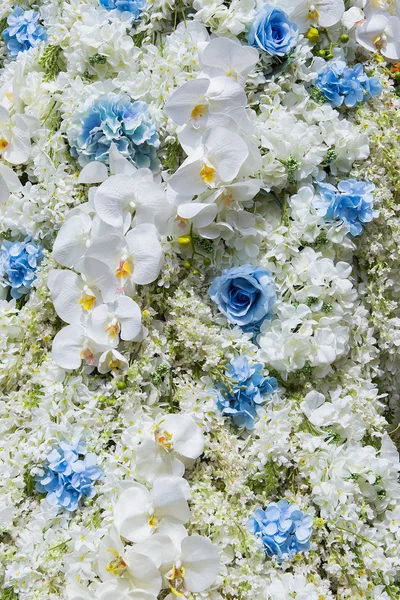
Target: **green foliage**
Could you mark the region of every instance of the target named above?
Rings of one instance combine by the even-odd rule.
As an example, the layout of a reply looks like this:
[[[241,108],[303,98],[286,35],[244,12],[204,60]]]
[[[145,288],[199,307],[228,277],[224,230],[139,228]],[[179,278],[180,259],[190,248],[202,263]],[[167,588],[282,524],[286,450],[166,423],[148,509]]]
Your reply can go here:
[[[302,247],[310,247],[316,251],[318,251],[326,245],[328,241],[327,235],[325,231],[322,231],[317,237],[315,241],[313,242],[302,241],[300,242]]]
[[[16,594],[13,588],[4,588],[4,589],[1,594],[0,599],[1,600],[19,600],[19,598],[18,594]]]
[[[45,74],[43,78],[45,82],[54,80],[57,75],[63,70],[64,66],[64,61],[62,49],[59,45],[48,45],[45,49],[39,61],[39,65],[44,68]]]
[[[97,53],[89,57],[89,63],[93,66],[100,64],[104,64],[108,61],[107,60],[106,56]]]
[[[173,171],[177,169],[183,157],[182,148],[178,141],[175,141],[167,145],[165,153],[164,165],[166,169]]]

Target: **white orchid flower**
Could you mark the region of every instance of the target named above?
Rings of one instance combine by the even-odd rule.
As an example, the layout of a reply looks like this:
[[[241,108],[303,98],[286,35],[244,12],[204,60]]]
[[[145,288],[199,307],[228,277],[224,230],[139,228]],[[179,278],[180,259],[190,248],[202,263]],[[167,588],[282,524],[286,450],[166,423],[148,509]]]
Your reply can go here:
[[[122,493],[114,509],[114,522],[121,536],[130,541],[137,543],[145,541],[156,531],[161,523],[165,521],[170,521],[183,524],[187,522],[190,517],[190,512],[187,500],[189,493],[188,483],[183,478],[167,477],[156,478],[150,493],[143,485],[136,483]]]
[[[116,581],[111,581],[100,584],[96,589],[96,600],[157,600],[156,595],[140,589],[134,590],[131,589],[129,582],[123,579],[119,579]]]
[[[0,165],[0,204],[5,203],[8,199],[11,193],[17,192],[22,189],[22,185],[16,173],[9,167],[5,165]]]
[[[364,12],[359,8],[354,6],[345,11],[342,20],[343,25],[349,30],[353,29],[354,27],[363,23],[364,19]]]
[[[200,194],[208,189],[232,182],[238,174],[249,155],[249,150],[247,145],[240,135],[225,128],[218,127],[205,133],[201,143],[168,180],[168,184],[175,193],[187,198]]]
[[[161,588],[162,582],[161,576],[158,567],[160,566],[162,558],[161,545],[159,551],[154,551],[155,561],[148,555],[145,548],[142,549],[140,544],[130,547],[126,549],[115,526],[111,526],[110,530],[102,539],[99,546],[97,566],[100,577],[103,581],[108,582],[119,583],[121,579],[125,582],[124,587],[129,587],[133,591],[143,590],[149,594],[157,596]]]
[[[218,550],[209,539],[198,535],[187,536],[183,528],[179,529],[174,525],[166,524],[163,529],[163,535],[154,536],[163,548],[163,563],[161,567],[167,585],[174,596],[188,596],[192,593],[202,592],[211,586],[216,580],[220,570],[220,563]]]
[[[325,28],[331,27],[337,24],[342,18],[345,11],[345,5],[343,0],[286,0],[284,7],[287,9],[291,20],[298,25],[300,33],[304,33],[312,26],[316,25]]]
[[[129,341],[133,340],[141,333],[141,310],[137,303],[128,296],[119,296],[115,301],[95,307],[91,314],[87,324],[87,330],[89,335],[96,343],[106,346],[117,347],[120,340]]]
[[[149,169],[139,169],[129,176],[125,174],[113,175],[105,180],[97,189],[94,196],[94,205],[97,215],[106,223],[114,227],[122,228],[125,233],[131,224],[132,216],[134,216],[134,224],[149,223],[154,223],[155,217],[166,206],[166,200],[164,192],[160,186],[153,181],[153,175]]]
[[[242,86],[233,79],[225,76],[214,77],[210,79],[204,76],[187,82],[175,91],[169,100],[166,106],[166,113],[179,125],[190,124],[193,128],[205,127],[217,124],[212,122],[213,115],[225,112],[231,108],[246,105],[247,98]]]
[[[258,51],[254,48],[249,46],[241,45],[238,40],[234,40],[224,37],[217,37],[208,44],[200,55],[200,65],[203,71],[211,77],[216,77],[222,75],[232,78],[237,81],[244,83],[248,75],[254,68],[258,61],[259,57]]]
[[[386,59],[393,61],[400,60],[400,18],[396,16],[392,16],[388,13],[382,12],[372,12],[364,22],[356,28],[356,39],[359,44],[371,52],[379,51]]]
[[[125,175],[132,175],[138,170],[135,166],[119,152],[115,143],[112,143],[109,152],[109,170],[111,175],[116,175],[120,174]],[[78,180],[79,183],[87,184],[102,183],[108,178],[108,170],[106,165],[98,161],[93,161],[84,166],[79,175]]]
[[[107,350],[99,357],[97,370],[98,369],[99,373],[104,374],[110,372],[110,371],[116,376],[127,370],[129,366],[128,360],[119,352],[114,348],[110,348],[112,349]]]
[[[147,482],[151,483],[159,477],[168,476],[183,477],[185,466],[189,466],[202,454],[204,447],[204,440],[202,430],[191,417],[184,415],[173,414],[167,415],[153,427],[153,436],[143,440],[136,450],[136,466],[138,474]]]
[[[80,275],[72,271],[66,270],[50,270],[48,278],[48,285],[51,292],[55,309],[58,315],[64,321],[69,324],[78,323],[92,311],[97,305],[101,303],[104,297],[112,301],[116,294],[115,278],[114,275],[107,265],[95,259],[89,258],[84,261],[84,266],[85,272]]]
[[[76,369],[80,367],[82,362],[91,367],[97,366],[100,355],[109,348],[97,344],[94,340],[90,339],[85,328],[81,325],[77,324],[67,326],[58,332],[53,340],[52,355],[55,362],[61,367],[68,370]]]
[[[84,258],[94,258],[103,262],[110,267],[119,282],[119,289],[124,290],[129,282],[144,285],[153,282],[157,277],[162,267],[164,254],[154,225],[148,224],[141,224],[129,231],[125,237],[116,233],[95,239],[91,244],[86,253]]]

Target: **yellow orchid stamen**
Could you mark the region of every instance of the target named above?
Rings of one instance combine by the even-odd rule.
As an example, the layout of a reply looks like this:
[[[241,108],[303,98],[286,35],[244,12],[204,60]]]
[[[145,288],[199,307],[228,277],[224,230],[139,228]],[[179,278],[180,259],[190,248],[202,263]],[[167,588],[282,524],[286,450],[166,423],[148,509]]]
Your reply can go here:
[[[0,137],[0,152],[5,150],[8,147],[9,143],[3,136],[1,139]]]
[[[81,351],[80,356],[80,357],[83,361],[84,359],[88,365],[92,365],[94,361],[94,355],[91,349],[89,348],[85,348]]]
[[[90,294],[88,294],[84,293],[78,302],[78,303],[84,310],[88,312],[92,310],[96,304],[96,297]]]
[[[319,17],[320,16],[318,11],[314,5],[311,5],[311,6],[308,12],[307,18],[310,20],[314,21],[318,19]]]
[[[172,439],[173,437],[171,433],[167,431],[163,431],[159,429],[155,430],[155,441],[166,450],[170,450],[172,447]]]
[[[148,524],[151,528],[155,529],[158,527],[159,521],[155,515],[152,515],[149,520],[148,523]]]
[[[105,329],[108,334],[111,338],[114,338],[118,336],[120,331],[120,326],[118,322],[117,323],[111,322]]]
[[[11,91],[7,91],[5,94],[6,98],[10,101],[8,102],[13,102],[14,98],[14,96],[12,92]]]
[[[184,596],[186,591],[184,579],[185,575],[185,570],[183,566],[174,565],[172,569],[165,576],[168,582],[170,590],[175,596],[180,597]]]
[[[122,362],[116,359],[110,359],[108,363],[109,368],[112,370],[118,370],[120,367],[121,363]]]
[[[215,179],[216,173],[216,169],[205,164],[203,164],[203,166],[200,172],[200,175],[204,182],[208,184],[212,183]]]
[[[191,116],[192,120],[196,121],[198,120],[206,114],[207,110],[208,110],[207,105],[203,104],[199,104],[194,107],[191,113]]]
[[[118,551],[113,548],[108,548],[107,551],[115,555],[115,558],[111,559],[106,565],[106,571],[111,573],[116,576],[119,576],[126,570],[127,566],[126,562],[122,558]]]
[[[117,278],[123,278],[129,276],[131,273],[131,269],[128,261],[126,260],[121,260],[117,269],[116,270],[116,274]]]
[[[386,45],[386,39],[382,36],[377,36],[374,41],[374,43],[375,47],[379,50],[385,47]]]

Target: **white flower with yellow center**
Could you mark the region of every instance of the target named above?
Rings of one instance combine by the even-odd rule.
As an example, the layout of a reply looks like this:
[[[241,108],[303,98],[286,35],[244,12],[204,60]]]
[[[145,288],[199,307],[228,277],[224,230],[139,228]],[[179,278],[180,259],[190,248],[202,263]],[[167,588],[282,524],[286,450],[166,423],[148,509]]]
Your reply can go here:
[[[380,52],[387,60],[396,61],[400,60],[400,18],[396,16],[392,16],[388,13],[384,12],[370,12],[367,19],[356,28],[356,39],[359,44],[371,52]]]
[[[175,194],[188,198],[198,195],[210,188],[216,188],[220,185],[231,183],[237,177],[242,166],[245,162],[249,155],[249,150],[247,145],[240,135],[223,127],[215,127],[205,133],[200,144],[169,179],[168,184]]]
[[[216,37],[205,46],[204,50],[200,54],[200,64],[204,72],[211,77],[217,77],[223,75],[241,83],[245,82],[248,75],[254,68],[258,61],[259,56],[258,51],[254,48],[246,45],[242,45],[235,39],[231,39],[223,37]]]
[[[58,263],[63,266],[72,268],[84,255],[90,243],[92,228],[92,219],[86,210],[80,207],[76,210],[70,211],[58,234],[53,247],[53,256]]]
[[[112,348],[102,353],[98,361],[98,369],[99,373],[104,374],[110,372],[115,376],[120,375],[122,372],[127,370],[129,366],[128,360],[119,352],[114,348]]]
[[[128,296],[120,296],[113,302],[97,306],[92,312],[88,321],[87,328],[89,336],[98,344],[106,346],[117,347],[120,340],[129,341],[133,340],[141,333],[141,311],[137,303]]]
[[[153,427],[152,437],[146,437],[136,450],[136,466],[138,474],[146,481],[151,483],[159,477],[168,476],[182,477],[186,466],[191,466],[194,460],[202,454],[204,447],[204,441],[203,434],[200,428],[192,418],[185,415],[171,414],[166,416]]]
[[[304,33],[312,26],[316,25],[324,28],[331,27],[337,24],[342,18],[345,10],[345,6],[343,0],[285,0],[282,7],[289,12],[290,20],[298,25],[300,33]]]
[[[110,349],[103,345],[100,345],[90,338],[85,328],[81,325],[77,324],[69,325],[58,332],[53,341],[52,354],[54,361],[61,367],[68,370],[76,369],[80,367],[83,361],[88,367],[96,367],[98,363],[99,358],[103,352]]]
[[[187,522],[190,516],[190,512],[187,501],[189,494],[189,485],[183,478],[167,477],[156,478],[150,493],[143,485],[136,483],[124,491],[122,493],[114,509],[114,523],[121,536],[132,542],[139,543],[147,539],[156,532],[160,524],[170,521],[183,524]]]

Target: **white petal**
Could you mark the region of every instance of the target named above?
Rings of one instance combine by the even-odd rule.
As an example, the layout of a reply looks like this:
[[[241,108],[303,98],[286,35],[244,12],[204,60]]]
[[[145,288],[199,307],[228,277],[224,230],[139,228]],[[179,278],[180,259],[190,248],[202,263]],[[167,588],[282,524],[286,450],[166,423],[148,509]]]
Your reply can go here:
[[[126,236],[126,240],[133,258],[134,265],[133,269],[132,280],[136,283],[142,285],[148,284],[154,281],[158,276],[162,266],[164,254],[160,242],[155,234],[156,230],[154,226],[147,224],[142,224],[129,231]]]
[[[53,270],[49,272],[48,284],[52,295],[55,310],[60,318],[67,323],[71,324],[78,323],[84,313],[84,309],[80,306],[79,301],[82,297],[83,293],[84,282],[79,275],[72,271],[64,270]]]
[[[85,166],[81,171],[78,178],[78,183],[88,184],[99,183],[103,182],[107,179],[108,175],[108,171],[106,165],[98,161],[92,161]]]
[[[188,197],[192,197],[197,194],[200,194],[207,189],[207,185],[203,180],[200,174],[204,163],[200,158],[196,158],[196,160],[192,160],[194,155],[185,160],[175,173],[168,179],[168,185],[179,194]]]
[[[4,159],[10,163],[16,165],[26,162],[29,158],[31,149],[30,134],[26,124],[22,116],[17,114],[15,117],[15,124],[12,130],[12,137],[9,145],[6,149],[3,154]]]
[[[91,218],[86,214],[82,212],[79,214],[67,219],[62,226],[58,234],[53,247],[53,255],[57,262],[62,265],[68,267],[73,267],[77,261],[83,256],[86,250],[86,243],[89,238],[91,223]]]
[[[249,155],[249,151],[246,142],[237,134],[225,128],[215,128],[205,134],[203,142],[206,150],[206,154],[214,168],[216,168],[220,179],[224,182],[231,182],[238,174],[241,167]]]
[[[204,449],[204,437],[201,429],[191,417],[184,415],[173,414],[165,416],[162,425],[163,430],[170,432],[172,435],[174,451],[187,458],[194,459],[198,458],[202,453]]]
[[[172,454],[168,453],[162,448],[152,439],[145,439],[138,447],[136,451],[136,466],[138,474],[147,482],[152,483],[158,477],[169,475],[182,477],[185,470],[183,463]]]
[[[336,24],[342,19],[345,9],[344,0],[318,0],[317,5],[317,9],[319,13],[318,24],[322,27],[330,27]]]
[[[190,510],[180,484],[176,478],[163,477],[155,480],[151,494],[156,516],[159,518],[164,518],[171,519],[175,522],[184,524],[190,519]]]
[[[182,218],[192,220],[196,227],[204,227],[210,224],[215,218],[218,210],[216,204],[205,204],[193,202],[194,203],[182,204],[177,208],[177,214]]]
[[[133,340],[141,332],[141,310],[137,303],[127,296],[121,296],[116,301],[116,306],[115,313],[121,325],[121,331],[120,336],[122,340]]]
[[[220,567],[218,552],[217,548],[213,545],[209,539],[196,535],[192,535],[182,540],[182,562],[185,568],[185,583],[189,591],[194,592],[200,592],[204,590],[214,583],[219,573]]]
[[[18,176],[13,169],[5,165],[0,165],[0,174],[10,192],[16,192],[22,190],[22,185],[20,181]]]
[[[117,347],[119,342],[119,334],[112,337],[108,334],[107,328],[110,324],[112,317],[109,311],[109,306],[106,304],[102,304],[95,307],[91,313],[87,325],[87,330],[90,337],[98,344],[110,347]]]
[[[82,350],[84,339],[84,328],[78,325],[69,325],[60,331],[59,331],[53,340],[52,355],[55,362],[62,368],[70,370],[79,368],[82,360],[80,355]]]
[[[133,175],[138,169],[124,157],[118,150],[114,142],[110,147],[109,156],[110,172],[114,175]]]
[[[202,61],[204,65],[214,68],[218,67],[224,71],[228,76],[247,75],[254,67],[258,60],[258,51],[254,48],[236,43],[228,38],[221,37],[213,39],[206,47],[202,55]]]
[[[135,587],[157,595],[160,591],[162,582],[160,573],[152,560],[147,556],[136,551],[134,547],[126,553],[126,558],[129,568],[129,578]]]
[[[154,224],[156,216],[164,209],[167,207],[167,202],[165,194],[159,185],[153,182],[144,182],[137,186],[136,199],[136,212],[133,219],[132,226],[138,225],[144,223],[149,223]]]
[[[111,302],[115,299],[117,292],[117,280],[111,268],[103,262],[95,258],[88,256],[83,258],[82,263],[81,273],[86,277],[86,281],[91,289],[98,290],[100,291],[104,302]]]

